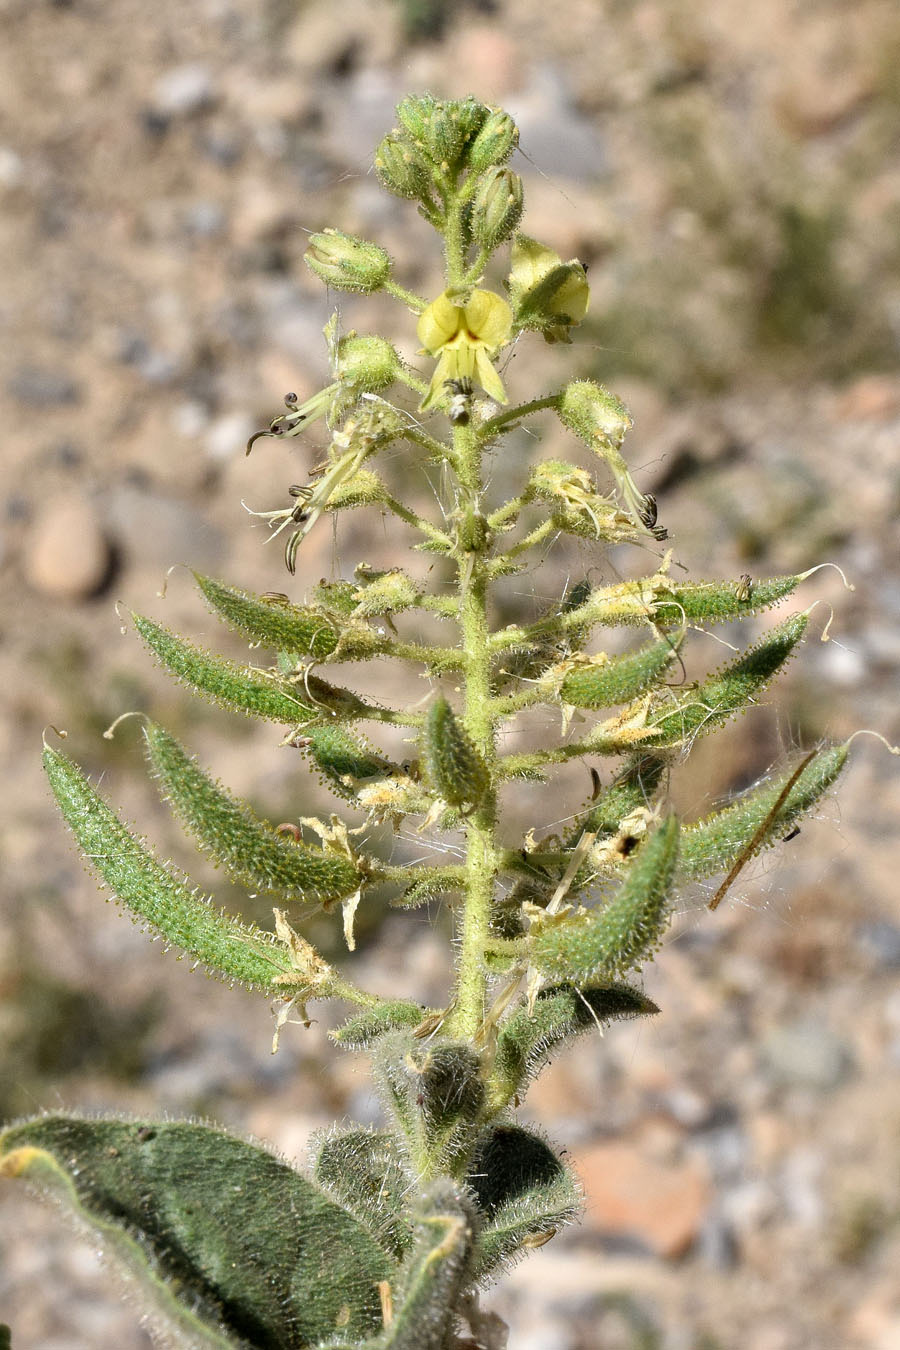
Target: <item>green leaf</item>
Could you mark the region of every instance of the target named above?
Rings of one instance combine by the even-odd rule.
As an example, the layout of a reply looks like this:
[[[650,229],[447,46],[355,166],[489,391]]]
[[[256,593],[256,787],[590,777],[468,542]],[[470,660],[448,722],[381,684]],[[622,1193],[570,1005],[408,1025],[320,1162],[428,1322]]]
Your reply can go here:
[[[489,787],[489,775],[486,765],[445,698],[438,695],[428,711],[423,738],[423,754],[430,782],[437,794],[452,807],[470,806],[475,807],[480,803]]]
[[[619,891],[607,905],[565,917],[554,916],[536,928],[531,939],[530,960],[534,969],[548,978],[582,985],[601,974],[611,978],[624,975],[631,969],[636,969],[658,944],[669,921],[669,893],[677,863],[679,830],[676,816],[669,816],[647,839],[637,852]]]
[[[314,1180],[353,1214],[390,1258],[401,1259],[412,1239],[412,1227],[408,1201],[411,1179],[390,1132],[359,1129],[341,1130],[335,1127],[317,1141],[314,1152]]]
[[[341,628],[333,617],[320,609],[294,605],[285,597],[264,598],[234,587],[227,586],[195,571],[194,576],[201,591],[213,610],[234,628],[252,641],[298,656],[311,656],[320,661],[333,653],[340,639]]]
[[[821,797],[835,781],[845,764],[849,746],[845,744],[825,748],[804,768],[780,805],[774,809],[791,775],[788,771],[750,791],[726,807],[693,824],[682,828],[679,870],[684,880],[700,880],[728,868],[754,838],[771,813],[771,819],[748,857],[776,844]]]
[[[666,636],[624,654],[604,659],[595,657],[569,665],[559,685],[559,696],[563,702],[579,708],[596,709],[630,701],[658,682],[665,669],[678,655],[680,640]]]
[[[253,889],[276,893],[291,900],[328,903],[353,894],[360,886],[363,875],[350,857],[286,839],[202,771],[176,740],[160,726],[148,720],[143,727],[150,765],[174,811],[214,860]]]
[[[392,1277],[395,1266],[356,1220],[316,1185],[259,1147],[204,1125],[182,1122],[128,1122],[57,1116],[35,1117],[0,1134],[0,1169],[61,1201],[71,1216],[94,1233],[110,1259],[125,1269],[174,1345],[189,1347],[241,1347],[247,1350],[300,1350],[336,1333],[362,1339],[382,1326],[377,1282]]]
[[[714,676],[680,699],[673,710],[656,716],[653,723],[656,732],[643,743],[649,746],[679,744],[696,735],[706,733],[753,704],[774,675],[783,667],[808,627],[808,613],[793,616],[767,633],[760,642],[743,653],[738,660],[723,668]]]
[[[483,1224],[475,1247],[475,1274],[480,1280],[493,1273],[525,1247],[540,1245],[578,1217],[582,1208],[582,1194],[576,1179],[558,1156],[539,1135],[516,1125],[499,1124],[486,1131],[473,1154],[467,1179],[483,1217]]]
[[[660,1010],[642,991],[623,982],[576,989],[565,985],[541,991],[531,1012],[524,1006],[516,1009],[502,1025],[498,1033],[494,1063],[489,1088],[493,1108],[501,1109],[532,1080],[556,1050],[583,1033],[603,1027],[613,1021],[655,1014]]]
[[[171,674],[212,701],[231,710],[293,726],[299,726],[320,716],[322,712],[306,694],[302,684],[298,687],[254,667],[245,667],[195,647],[152,621],[139,615],[133,615],[135,627],[150,649]]]
[[[87,861],[136,919],[144,922],[167,941],[206,966],[210,972],[272,994],[285,993],[292,971],[287,950],[266,932],[243,923],[215,907],[175,871],[161,864],[115,815],[69,758],[46,746],[43,757],[44,767],[58,804]]]
[[[9,1326],[5,1324],[0,1324],[0,1350],[11,1350],[11,1330]]]

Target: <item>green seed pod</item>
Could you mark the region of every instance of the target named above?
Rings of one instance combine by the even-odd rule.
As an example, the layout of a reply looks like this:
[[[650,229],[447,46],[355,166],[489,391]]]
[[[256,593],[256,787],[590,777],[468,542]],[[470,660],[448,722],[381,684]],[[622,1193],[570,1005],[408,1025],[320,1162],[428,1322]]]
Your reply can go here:
[[[330,1037],[338,1044],[351,1050],[361,1050],[369,1048],[378,1038],[392,1031],[404,1028],[411,1030],[420,1025],[428,1013],[421,1005],[401,1000],[390,1000],[353,1015],[341,1025],[329,1032]]]
[[[369,293],[382,289],[391,274],[391,260],[386,251],[377,245],[334,229],[327,229],[321,233],[313,234],[304,257],[307,266],[327,285],[335,289]]]
[[[679,830],[677,817],[671,816],[651,834],[630,863],[626,879],[619,891],[607,905],[541,924],[532,935],[530,958],[533,968],[547,978],[581,985],[600,976],[618,978],[639,967],[658,945],[669,922],[669,894],[678,858]]]
[[[298,742],[300,748],[305,749],[336,794],[355,802],[358,789],[366,783],[399,772],[399,768],[372,749],[369,744],[351,735],[341,726],[332,724],[306,728]]]
[[[169,943],[205,966],[214,975],[274,994],[282,994],[293,970],[286,949],[269,935],[219,910],[175,869],[162,865],[142,842],[123,824],[71,760],[48,747],[44,750],[44,766],[55,798],[86,859],[137,921],[149,927]]]
[[[397,613],[416,605],[421,597],[421,592],[409,576],[400,569],[394,569],[376,575],[364,585],[355,612],[358,616],[369,616],[390,613]]]
[[[505,164],[518,144],[519,136],[518,128],[509,114],[501,110],[493,110],[488,115],[470,146],[467,156],[468,167],[472,173],[479,174],[492,166]]]
[[[472,238],[483,249],[492,251],[513,234],[522,215],[524,200],[522,179],[510,169],[500,167],[487,170],[480,181],[472,202],[470,224]]]
[[[332,653],[338,645],[341,634],[340,627],[331,616],[316,609],[293,605],[283,596],[269,600],[220,583],[195,571],[194,576],[203,595],[213,610],[233,627],[254,642],[261,643],[294,656],[311,656],[320,660]]]
[[[434,789],[447,804],[453,807],[478,807],[490,785],[489,775],[486,765],[444,697],[440,695],[431,706],[426,721],[423,740],[423,755],[429,780]]]
[[[558,411],[560,419],[581,440],[603,456],[610,450],[618,451],[632,423],[631,417],[624,405],[618,398],[591,380],[570,382],[564,389]]]
[[[398,353],[388,341],[377,336],[349,336],[342,339],[338,346],[337,372],[339,380],[360,392],[380,392],[392,384],[400,373],[402,366]]]
[[[405,1141],[411,1164],[420,1175],[452,1173],[455,1165],[471,1148],[485,1094],[479,1057],[466,1042],[432,1040],[425,1042],[418,1040],[408,1031],[398,1031],[379,1037],[373,1052],[373,1071],[385,1104]]]
[[[350,857],[286,839],[206,774],[169,733],[151,721],[143,726],[149,764],[174,812],[218,865],[223,865],[231,875],[255,890],[275,893],[293,901],[305,901],[310,908],[320,901],[335,901],[355,893],[361,884],[361,872]]]
[[[558,669],[552,682],[559,680],[558,693],[563,702],[578,708],[597,709],[629,701],[657,683],[666,668],[677,656],[681,643],[680,639],[665,637],[644,645],[633,651],[610,658],[591,657],[565,663],[561,681]]]
[[[383,186],[395,195],[408,200],[421,200],[428,197],[431,184],[431,178],[410,140],[402,134],[392,132],[383,138],[376,151],[374,162],[376,173]]]

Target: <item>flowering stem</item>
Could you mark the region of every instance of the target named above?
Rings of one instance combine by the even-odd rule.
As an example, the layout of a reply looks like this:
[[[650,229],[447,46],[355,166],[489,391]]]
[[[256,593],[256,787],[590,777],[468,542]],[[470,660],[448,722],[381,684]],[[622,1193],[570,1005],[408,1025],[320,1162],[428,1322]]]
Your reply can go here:
[[[476,519],[480,500],[482,440],[471,426],[455,426],[453,436],[458,468],[462,542],[457,545],[459,611],[465,671],[464,723],[469,736],[488,768],[493,769],[495,754],[491,701],[491,676],[487,598],[489,571],[485,555],[490,544],[487,536],[464,527]],[[487,980],[483,959],[497,870],[496,842],[497,810],[496,794],[492,786],[467,821],[467,888],[459,929],[459,949],[455,1006],[450,1017],[452,1034],[472,1038],[483,1020]]]
[[[485,423],[481,428],[481,434],[486,439],[511,422],[529,415],[533,412],[548,408],[555,408],[560,405],[561,394],[557,393],[533,400],[512,408],[506,409]]]
[[[384,290],[405,304],[414,312],[418,314],[422,313],[427,306],[428,301],[394,282],[389,280],[384,283]]]

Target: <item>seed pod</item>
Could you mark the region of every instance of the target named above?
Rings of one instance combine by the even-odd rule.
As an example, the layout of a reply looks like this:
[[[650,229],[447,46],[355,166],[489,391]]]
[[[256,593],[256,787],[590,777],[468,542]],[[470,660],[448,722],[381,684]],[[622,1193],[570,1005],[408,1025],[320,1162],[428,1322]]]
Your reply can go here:
[[[369,293],[382,289],[391,274],[391,260],[386,251],[376,244],[333,229],[327,229],[321,233],[313,234],[304,257],[307,266],[328,285],[335,289]]]
[[[476,808],[481,802],[489,787],[490,780],[486,765],[444,697],[439,695],[429,710],[424,731],[423,755],[430,781],[435,791],[450,806]]]
[[[591,380],[573,381],[565,387],[558,411],[561,421],[584,442],[602,456],[611,451],[618,451],[632,423],[631,417],[621,400]]]
[[[213,610],[228,623],[251,640],[293,655],[311,656],[321,660],[336,649],[341,634],[339,626],[331,616],[315,608],[295,606],[285,596],[277,602],[225,585],[195,571],[194,576],[203,595]]]
[[[467,160],[471,173],[479,174],[491,166],[504,164],[509,158],[518,144],[519,136],[518,128],[510,115],[503,110],[495,110],[490,112],[468,149]]]
[[[559,696],[563,702],[578,708],[597,709],[629,701],[657,683],[666,668],[679,653],[680,639],[665,637],[643,645],[634,651],[603,660],[592,658],[569,663],[559,686]]]
[[[522,214],[524,199],[522,179],[508,168],[495,168],[487,171],[481,179],[472,202],[471,215],[471,230],[473,239],[483,249],[492,251],[512,235],[518,224]]]
[[[354,391],[365,392],[380,392],[394,382],[401,370],[401,361],[394,347],[386,340],[376,335],[344,337],[338,344],[337,375],[341,383],[351,386]]]

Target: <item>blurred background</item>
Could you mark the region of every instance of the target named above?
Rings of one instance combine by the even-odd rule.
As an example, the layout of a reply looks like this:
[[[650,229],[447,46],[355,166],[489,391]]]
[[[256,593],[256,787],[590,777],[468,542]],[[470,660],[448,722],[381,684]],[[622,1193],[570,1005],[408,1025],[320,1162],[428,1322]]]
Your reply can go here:
[[[199,704],[155,670],[114,608],[117,599],[208,645],[241,653],[204,611],[183,570],[165,571],[182,561],[252,589],[289,591],[399,557],[409,538],[372,511],[321,525],[304,545],[294,583],[243,507],[274,509],[314,462],[324,437],[243,446],[279,409],[287,389],[305,397],[328,378],[322,327],[337,300],[343,329],[381,330],[415,361],[414,322],[397,303],[328,296],[300,262],[308,232],[332,224],[389,246],[401,282],[430,295],[439,289],[438,251],[415,210],[379,189],[370,159],[403,94],[473,95],[508,108],[520,123],[527,233],[590,265],[592,311],[568,350],[522,339],[504,375],[513,400],[547,392],[560,376],[589,375],[612,387],[635,416],[625,451],[639,486],[656,494],[680,564],[695,577],[765,575],[836,561],[856,590],[827,568],[805,583],[802,604],[821,598],[807,645],[763,706],[699,749],[673,780],[674,804],[689,818],[766,774],[780,755],[866,726],[900,740],[900,12],[893,0],[736,0],[460,1],[168,0],[3,0],[0,4],[0,397],[3,401],[0,654],[6,799],[0,823],[0,1118],[45,1108],[206,1115],[265,1138],[301,1164],[310,1132],[339,1116],[377,1120],[363,1063],[328,1044],[329,1009],[309,1031],[289,1027],[273,1059],[268,1006],[189,972],[101,902],[51,805],[39,772],[40,728],[52,722],[126,815],[225,902],[266,918],[197,859],[159,804],[142,766],[134,722],[107,743],[100,733],[122,711],[147,708],[276,821],[331,807],[272,727],[255,727]],[[748,869],[714,916],[703,891],[686,898],[646,986],[663,1015],[589,1039],[545,1072],[523,1107],[573,1156],[589,1197],[586,1221],[533,1256],[486,1298],[512,1325],[512,1350],[894,1350],[900,1348],[900,847],[900,768],[874,739],[859,739],[841,786],[797,837]],[[12,1324],[15,1350],[150,1347],[92,1250],[16,1187],[0,1188],[0,1319]],[[438,1002],[446,987],[444,918],[384,910],[364,919],[359,979]],[[635,548],[606,556],[561,546],[508,597],[528,615],[586,572],[610,580],[658,566]],[[509,441],[522,459],[495,457],[495,488],[509,491],[532,455],[586,457],[547,420],[542,440]],[[431,509],[440,486],[401,457],[390,470]],[[692,675],[727,658],[712,637],[695,635]],[[514,803],[525,822],[548,819],[547,792]],[[772,619],[723,634],[744,643]],[[315,935],[337,955],[329,925]],[[568,810],[585,797],[584,769]]]

